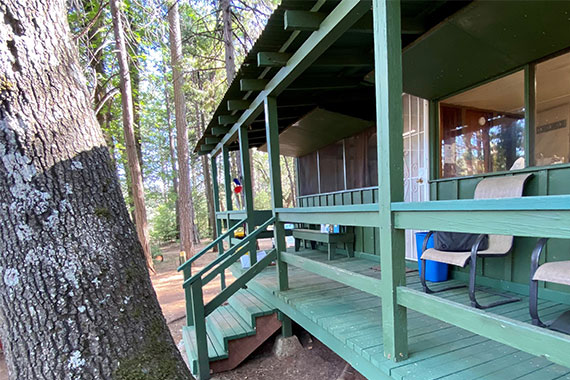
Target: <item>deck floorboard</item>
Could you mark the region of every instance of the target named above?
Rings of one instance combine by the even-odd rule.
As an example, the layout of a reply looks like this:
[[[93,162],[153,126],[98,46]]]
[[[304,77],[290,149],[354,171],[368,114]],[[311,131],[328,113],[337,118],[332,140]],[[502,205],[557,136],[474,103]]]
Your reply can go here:
[[[296,267],[289,265],[290,290],[278,292],[275,269],[269,267],[248,284],[249,289],[260,295],[264,302],[278,308],[281,304],[292,308],[303,315],[311,326],[302,326],[309,330],[318,328],[321,335],[325,333],[331,341],[341,343],[343,348],[336,351],[351,350],[352,366],[369,369],[371,365],[380,370],[376,378],[411,379],[434,379],[461,380],[482,378],[487,379],[570,379],[570,369],[552,363],[545,359],[531,355],[414,311],[408,309],[408,328],[409,358],[398,363],[384,358],[382,335],[381,312],[381,299],[377,297]],[[294,252],[306,258],[379,279],[380,275],[378,263],[360,258],[338,258],[328,262],[326,252],[314,250]],[[521,321],[529,321],[528,297],[521,297],[522,301],[493,308],[489,312],[503,315]],[[540,311],[545,319],[552,318],[570,307],[551,301],[539,300]],[[452,301],[468,305],[469,299],[466,287],[437,294]],[[483,288],[478,290],[478,298],[483,302],[490,302],[500,298],[491,289]],[[414,289],[422,289],[417,271],[408,271],[407,276],[407,286]],[[442,284],[432,284],[434,289],[449,286],[450,282],[461,283],[455,280]],[[355,361],[352,352],[361,359]]]

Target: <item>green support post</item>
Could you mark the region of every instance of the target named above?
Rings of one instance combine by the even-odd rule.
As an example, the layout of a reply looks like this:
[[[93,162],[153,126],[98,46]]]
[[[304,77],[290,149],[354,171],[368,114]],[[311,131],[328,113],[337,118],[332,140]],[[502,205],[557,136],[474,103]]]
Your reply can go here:
[[[227,146],[224,145],[222,148],[222,155],[224,175],[225,194],[225,198],[226,210],[229,211],[233,210],[233,206],[231,184],[231,172],[229,156],[229,152]],[[230,219],[228,213],[226,223],[228,229],[232,227]],[[229,246],[231,247],[231,236],[228,239]]]
[[[244,206],[248,220],[247,225],[246,223],[247,229],[246,231],[248,235],[254,231],[255,227],[254,209],[252,188],[250,159],[248,134],[247,127],[241,126],[239,130],[239,136],[240,154],[242,169],[243,181],[242,181],[244,196]],[[249,245],[248,250],[250,254],[250,262],[252,266],[257,262],[256,240],[254,240]]]
[[[202,288],[202,279],[198,279],[190,285],[190,290],[193,306],[193,317],[195,322],[196,346],[197,344],[196,350],[198,358],[198,380],[206,380],[210,378],[209,360],[207,342],[207,336],[205,320],[205,315]]]
[[[216,156],[211,156],[211,172],[212,182],[214,210],[215,213],[220,211],[219,188],[218,178],[217,161]],[[222,227],[221,220],[216,217],[215,220],[216,238],[222,234]],[[225,279],[225,274],[223,271],[220,275],[221,288],[222,290],[226,288]],[[224,251],[223,240],[218,245],[218,255],[222,255]]]
[[[275,247],[277,251],[277,257],[276,261],[277,265],[278,282],[279,290],[282,291],[289,289],[287,264],[281,260],[281,253],[286,251],[286,246],[284,224],[277,219],[276,214],[276,209],[283,207],[283,197],[281,179],[278,121],[277,104],[276,99],[272,97],[266,97],[264,104],[265,121],[266,127],[267,146],[270,174],[271,194],[273,214],[276,218],[274,229],[274,233]],[[287,337],[292,335],[291,326],[291,321],[286,315],[282,315],[282,336]]]
[[[403,202],[403,145],[402,64],[400,1],[388,0],[373,0],[375,68],[376,106],[377,123],[379,186],[379,201],[380,215],[379,219],[382,278],[382,312],[384,355],[391,360],[398,361],[406,359],[408,355],[407,332],[407,309],[397,304],[397,288],[405,285],[405,239],[404,230],[395,229],[391,209],[391,202]]]
[[[439,102],[433,100],[429,102],[429,124],[428,128],[430,163],[429,161],[430,171],[430,180],[434,180],[439,178],[440,154],[439,146],[440,142],[439,137],[440,133],[439,128]],[[430,195],[432,200],[437,200],[437,193],[433,191],[434,195],[430,190]]]
[[[192,298],[190,290],[185,288],[184,290],[185,292],[186,315],[186,320],[187,326],[193,326],[194,324],[193,313],[193,309]],[[184,281],[192,277],[191,266],[191,264],[186,267],[185,267],[183,271],[183,275]]]

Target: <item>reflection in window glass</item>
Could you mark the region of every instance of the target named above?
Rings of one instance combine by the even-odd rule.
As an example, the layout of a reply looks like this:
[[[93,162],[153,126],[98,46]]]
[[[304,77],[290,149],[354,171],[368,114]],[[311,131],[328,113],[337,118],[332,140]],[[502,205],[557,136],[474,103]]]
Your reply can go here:
[[[569,162],[570,148],[570,52],[536,65],[536,103],[535,142],[534,159],[537,166],[549,165]]]
[[[450,177],[481,174],[524,167],[524,130],[525,126],[524,111],[524,77],[522,72],[518,72],[446,99],[440,103],[441,159],[441,173],[443,178]]]

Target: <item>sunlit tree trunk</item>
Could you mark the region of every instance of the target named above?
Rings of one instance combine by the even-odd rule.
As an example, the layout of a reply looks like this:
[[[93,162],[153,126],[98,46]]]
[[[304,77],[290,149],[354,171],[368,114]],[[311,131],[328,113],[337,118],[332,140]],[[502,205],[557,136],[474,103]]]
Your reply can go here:
[[[0,37],[0,250],[0,331],[11,380],[134,379],[192,379],[169,332],[148,275],[142,248],[133,225],[129,218],[103,136],[94,114],[74,44],[71,40],[66,15],[66,3],[62,0],[3,0],[1,4]]]
[[[122,5],[122,0],[110,0],[116,48],[117,59],[119,64],[121,93],[122,101],[122,115],[128,166],[131,180],[136,229],[145,255],[148,267],[154,272],[154,267],[152,257],[150,250],[150,243],[147,218],[144,197],[144,190],[142,177],[142,173],[136,147],[136,140],[134,130],[134,117],[133,110],[131,82],[127,57],[123,23],[120,9]]]
[[[179,177],[179,207],[181,251],[185,252],[187,258],[191,257],[194,238],[193,220],[192,216],[193,212],[191,193],[188,139],[188,132],[186,118],[185,96],[183,92],[184,80],[182,72],[180,68],[182,56],[180,21],[178,2],[175,2],[169,5],[168,19],[169,23],[169,36],[174,94],[175,113],[177,136],[177,150]]]

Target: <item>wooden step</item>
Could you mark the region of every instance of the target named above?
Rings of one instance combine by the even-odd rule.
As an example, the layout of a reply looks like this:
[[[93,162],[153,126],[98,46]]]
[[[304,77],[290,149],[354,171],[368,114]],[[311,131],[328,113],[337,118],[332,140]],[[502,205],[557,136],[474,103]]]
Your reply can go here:
[[[213,336],[227,351],[228,345],[228,341],[241,338],[248,336],[255,335],[255,328],[245,321],[235,309],[230,305],[224,305],[219,307],[211,313],[206,320],[206,325],[213,334]]]
[[[198,356],[196,350],[196,335],[194,326],[183,326],[183,339],[189,362],[191,371],[193,374],[197,374],[197,366]],[[213,332],[207,328],[208,350],[208,356],[210,361],[222,360],[228,358],[227,352],[219,342],[213,335]]]
[[[255,318],[272,314],[278,310],[267,304],[258,297],[253,292],[248,289],[242,289],[232,296],[228,301],[228,302],[247,323],[253,328],[255,328]]]
[[[213,372],[220,372],[230,370],[236,367],[258,347],[277,331],[282,324],[277,317],[277,310],[264,302],[252,291],[245,289],[241,289],[228,300],[228,304],[219,307],[206,318],[206,329],[208,341],[208,354],[211,368]],[[183,327],[183,338],[192,373],[196,374],[198,362],[196,346],[195,330],[193,326]]]

